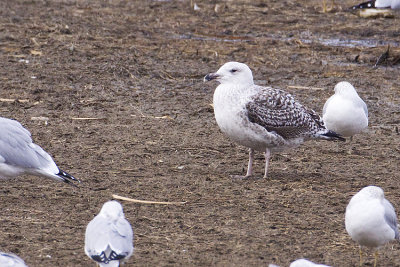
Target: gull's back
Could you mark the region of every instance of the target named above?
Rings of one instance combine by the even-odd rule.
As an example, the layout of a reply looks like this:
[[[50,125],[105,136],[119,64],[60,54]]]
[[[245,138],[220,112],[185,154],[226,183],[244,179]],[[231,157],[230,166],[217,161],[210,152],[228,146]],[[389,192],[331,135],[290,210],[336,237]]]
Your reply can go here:
[[[13,254],[8,253],[0,252],[0,266],[3,267],[27,267],[27,266],[23,260],[17,256]]]
[[[128,259],[133,254],[133,232],[130,224],[123,216],[116,218],[109,218],[100,212],[88,225],[85,234],[85,253],[91,258],[103,266],[118,266],[119,261]]]

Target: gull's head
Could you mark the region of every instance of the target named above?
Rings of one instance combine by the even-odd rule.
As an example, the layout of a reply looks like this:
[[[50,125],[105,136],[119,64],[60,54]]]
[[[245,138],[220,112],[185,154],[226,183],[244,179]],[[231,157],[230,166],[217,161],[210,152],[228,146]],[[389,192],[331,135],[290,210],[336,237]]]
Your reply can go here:
[[[384,192],[382,189],[382,188],[375,186],[369,186],[362,188],[357,194],[361,195],[366,198],[373,199],[383,199],[384,197]]]
[[[217,72],[208,74],[204,77],[204,81],[208,81],[215,80],[222,84],[247,85],[254,85],[252,73],[249,67],[245,64],[237,62],[229,62],[222,65]]]
[[[334,90],[336,94],[345,95],[358,95],[355,89],[350,83],[346,81],[342,81],[335,85]]]
[[[109,201],[104,204],[99,214],[104,216],[109,219],[114,220],[115,220],[121,217],[124,218],[122,205],[118,202],[114,200],[110,201]]]

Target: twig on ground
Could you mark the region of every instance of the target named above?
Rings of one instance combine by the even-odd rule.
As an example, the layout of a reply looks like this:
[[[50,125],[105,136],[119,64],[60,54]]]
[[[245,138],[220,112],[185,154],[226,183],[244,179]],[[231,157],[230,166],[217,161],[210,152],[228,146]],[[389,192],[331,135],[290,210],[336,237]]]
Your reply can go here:
[[[154,201],[150,201],[134,199],[113,194],[112,197],[115,199],[123,200],[136,203],[147,204],[152,204],[169,205],[182,205],[186,203],[187,202],[166,202]]]

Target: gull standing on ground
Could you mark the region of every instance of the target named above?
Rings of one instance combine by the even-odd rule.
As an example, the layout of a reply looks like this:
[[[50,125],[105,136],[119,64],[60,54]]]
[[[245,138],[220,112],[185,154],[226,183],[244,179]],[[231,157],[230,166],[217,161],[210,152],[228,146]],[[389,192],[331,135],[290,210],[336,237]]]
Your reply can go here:
[[[289,94],[282,90],[254,85],[251,69],[246,64],[235,62],[227,62],[215,73],[211,73],[205,76],[204,81],[216,80],[221,83],[215,90],[213,98],[214,113],[218,125],[223,133],[239,144],[250,148],[247,173],[245,177],[253,176],[253,170],[254,150],[265,152],[265,166],[264,179],[267,175],[268,167],[271,152],[280,151],[286,148],[297,146],[307,139],[346,140],[334,132],[326,129],[322,120],[314,111],[303,106],[299,103]]]
[[[380,187],[374,186],[363,187],[356,195],[354,195],[351,199],[346,209],[345,218],[345,224],[346,230],[353,240],[357,242],[360,246],[360,267],[362,263],[362,252],[361,247],[363,246],[377,249],[390,241],[395,239],[399,240],[398,220],[394,209],[390,202],[384,197],[384,192]],[[375,256],[374,267],[377,263],[377,255],[378,251],[376,249]]]
[[[372,8],[389,9],[400,9],[400,0],[373,0],[365,2],[364,2],[360,4],[356,5],[350,8],[355,10],[358,9]]]
[[[334,88],[335,94],[330,97],[326,102],[323,108],[323,120],[327,129],[331,130],[345,137],[351,137],[356,134],[361,133],[364,129],[368,127],[368,111],[367,106],[364,101],[360,98],[355,89],[349,82],[344,81],[338,83]]]
[[[0,252],[0,266],[3,267],[27,267],[27,266],[23,260],[19,257],[14,254],[8,253]]]
[[[59,169],[53,160],[52,157],[39,146],[33,143],[30,132],[26,129],[17,121],[0,117],[0,179],[4,179],[16,177],[24,174],[28,174],[45,177],[64,182],[69,183],[72,181],[79,181],[78,179]]]
[[[85,252],[90,258],[98,263],[102,267],[114,267],[119,266],[120,261],[125,261],[133,254],[133,232],[130,223],[125,219],[122,207],[120,203],[113,200],[114,201],[109,201],[104,204],[100,212],[87,226],[85,236]]]

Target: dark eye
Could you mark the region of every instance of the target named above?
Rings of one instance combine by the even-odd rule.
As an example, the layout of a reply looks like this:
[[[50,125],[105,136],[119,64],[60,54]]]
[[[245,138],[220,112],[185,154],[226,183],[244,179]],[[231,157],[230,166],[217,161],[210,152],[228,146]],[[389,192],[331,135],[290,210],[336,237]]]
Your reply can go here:
[[[234,73],[238,71],[237,69],[233,69],[229,71],[232,73]]]

